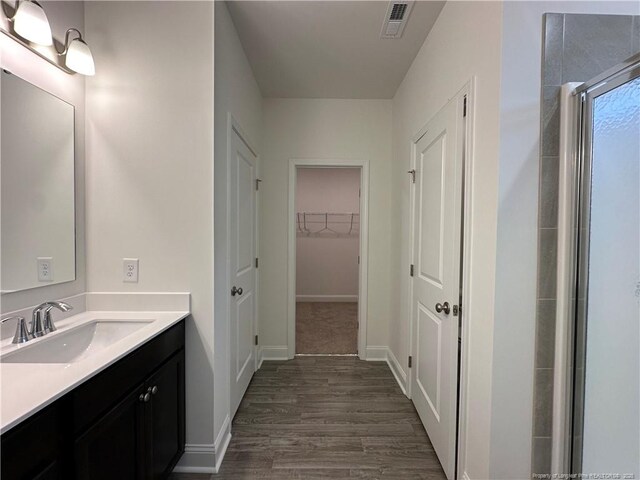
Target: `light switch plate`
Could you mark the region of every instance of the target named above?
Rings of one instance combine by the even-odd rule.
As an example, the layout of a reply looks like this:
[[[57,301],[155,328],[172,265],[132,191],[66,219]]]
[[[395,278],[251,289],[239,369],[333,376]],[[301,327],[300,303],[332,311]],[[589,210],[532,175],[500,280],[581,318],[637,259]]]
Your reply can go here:
[[[52,257],[37,257],[38,281],[41,282],[49,282],[53,281],[53,261]]]
[[[123,258],[123,282],[136,283],[138,282],[139,263],[139,259],[135,258]]]

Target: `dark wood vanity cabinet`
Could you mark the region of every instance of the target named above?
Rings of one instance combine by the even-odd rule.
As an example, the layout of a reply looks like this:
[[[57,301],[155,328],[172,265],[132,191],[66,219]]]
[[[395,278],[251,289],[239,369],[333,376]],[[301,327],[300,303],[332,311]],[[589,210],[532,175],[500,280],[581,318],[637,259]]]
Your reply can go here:
[[[127,396],[109,412],[101,418],[74,442],[75,478],[79,480],[102,480],[117,479],[130,480],[148,478],[145,474],[145,418],[144,407],[139,398],[141,387]]]
[[[56,480],[64,478],[64,471],[61,447],[64,442],[64,433],[63,412],[60,405],[56,402],[48,408],[14,428],[2,436],[0,452],[2,456],[1,463],[1,479],[21,479]]]
[[[2,480],[115,480],[157,480],[167,478],[184,451],[185,429],[184,321],[182,321],[110,367],[2,436]]]
[[[151,389],[151,400],[147,405],[145,413],[148,444],[148,456],[149,478],[154,479],[165,478],[169,474],[184,451],[185,437],[184,351],[171,359],[150,378],[147,386],[147,390]],[[182,386],[176,389],[176,385]]]

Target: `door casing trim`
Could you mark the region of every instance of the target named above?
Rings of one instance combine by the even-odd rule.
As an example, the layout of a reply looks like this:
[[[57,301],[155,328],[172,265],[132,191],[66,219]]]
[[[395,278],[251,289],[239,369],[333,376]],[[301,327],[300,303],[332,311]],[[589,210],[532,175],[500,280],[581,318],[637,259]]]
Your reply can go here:
[[[456,98],[467,98],[465,123],[463,121],[464,137],[462,167],[462,176],[464,180],[462,187],[462,234],[461,283],[462,293],[460,314],[462,321],[462,337],[460,359],[458,367],[459,387],[456,410],[458,416],[456,463],[456,478],[468,478],[465,468],[467,415],[469,406],[467,397],[469,373],[469,355],[471,339],[468,326],[471,322],[471,273],[473,236],[472,225],[473,217],[474,147],[476,86],[477,80],[474,75],[453,97],[447,100],[443,107]],[[409,235],[409,257],[412,264],[416,264],[416,254],[414,246],[415,225],[414,218],[416,198],[414,184],[410,185]],[[408,351],[410,356],[415,356],[413,349],[413,287],[414,277],[409,280],[407,299],[409,307],[407,311],[409,328]],[[426,134],[429,121],[441,110],[439,109],[411,139],[411,148],[410,169],[416,169],[415,158],[417,142]],[[412,394],[412,371],[407,371],[406,394],[409,399]]]
[[[368,255],[368,222],[369,200],[369,161],[365,159],[289,159],[288,216],[287,275],[287,352],[290,359],[294,358],[295,354],[296,276],[296,238],[295,211],[297,172],[297,167],[316,168],[360,168],[361,175],[360,182],[361,193],[360,202],[360,242],[359,246],[360,260],[359,268],[358,331],[358,355],[360,359],[366,360],[367,353],[367,339]]]

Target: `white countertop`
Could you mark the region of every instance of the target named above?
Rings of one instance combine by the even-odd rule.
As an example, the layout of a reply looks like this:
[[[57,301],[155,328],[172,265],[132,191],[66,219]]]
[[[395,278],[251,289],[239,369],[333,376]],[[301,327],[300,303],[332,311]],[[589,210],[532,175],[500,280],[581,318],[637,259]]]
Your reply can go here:
[[[57,331],[20,345],[13,345],[10,338],[0,341],[0,434],[5,432],[92,377],[189,315],[189,311],[86,311],[56,322]],[[38,343],[75,328],[83,324],[105,319],[110,321],[127,320],[153,320],[149,324],[82,360],[67,364],[18,363],[3,363],[2,358],[9,353]]]

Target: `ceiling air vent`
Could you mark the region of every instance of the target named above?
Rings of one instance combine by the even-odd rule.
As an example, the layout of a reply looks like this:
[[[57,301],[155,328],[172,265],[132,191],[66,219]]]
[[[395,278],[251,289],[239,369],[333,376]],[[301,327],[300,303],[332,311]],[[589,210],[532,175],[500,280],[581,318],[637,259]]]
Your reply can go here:
[[[393,3],[391,13],[388,20],[392,21],[399,21],[403,20],[407,7],[407,4],[403,3]]]
[[[413,1],[392,1],[389,4],[384,21],[382,26],[381,35],[382,38],[399,38],[401,37],[413,5]]]

